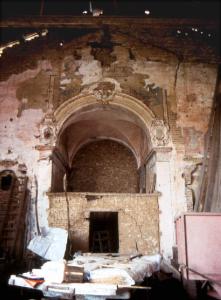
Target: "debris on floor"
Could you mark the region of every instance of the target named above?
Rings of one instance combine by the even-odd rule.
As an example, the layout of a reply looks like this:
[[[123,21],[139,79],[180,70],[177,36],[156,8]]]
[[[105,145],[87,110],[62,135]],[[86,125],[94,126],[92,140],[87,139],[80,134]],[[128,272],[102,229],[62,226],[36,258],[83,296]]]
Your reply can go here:
[[[139,284],[147,277],[149,277],[155,272],[160,270],[161,256],[158,254],[152,256],[134,255],[118,255],[109,253],[101,254],[84,253],[79,255],[74,256],[73,260],[69,261],[63,260],[45,262],[40,269],[32,269],[32,271],[17,275],[11,275],[9,279],[9,285],[12,285],[37,289],[42,291],[45,297],[57,297],[63,299],[73,299],[73,296],[77,297],[86,296],[95,296],[99,299],[115,298],[122,299],[130,299],[130,289],[139,288]]]

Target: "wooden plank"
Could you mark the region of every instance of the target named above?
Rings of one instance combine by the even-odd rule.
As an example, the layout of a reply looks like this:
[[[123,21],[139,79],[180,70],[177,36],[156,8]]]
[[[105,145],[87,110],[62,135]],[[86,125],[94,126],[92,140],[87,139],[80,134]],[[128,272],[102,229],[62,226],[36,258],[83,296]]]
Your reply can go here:
[[[151,290],[151,287],[147,286],[139,286],[135,285],[131,286],[125,285],[117,285],[118,289],[125,289],[129,290],[127,289],[134,290],[140,289],[145,290]]]
[[[115,296],[116,294],[117,289],[117,285],[110,284],[106,284],[86,283],[71,283],[67,284],[61,283],[63,284],[51,284],[47,286],[47,290],[50,291],[50,290],[57,291],[55,290],[66,292],[73,290],[75,291],[74,294],[77,295],[92,295],[111,296]]]
[[[52,15],[50,16],[44,16],[20,17],[16,17],[8,19],[2,19],[0,23],[0,28],[25,28],[23,27],[32,28],[61,28],[65,27],[74,28],[99,28],[105,25],[130,27],[131,26],[145,27],[150,26],[153,28],[171,27],[173,28],[179,26],[203,26],[207,28],[219,28],[219,22],[215,21],[200,19],[169,19],[134,17],[122,17],[104,16],[100,17],[82,16],[62,16],[64,15],[56,16]]]

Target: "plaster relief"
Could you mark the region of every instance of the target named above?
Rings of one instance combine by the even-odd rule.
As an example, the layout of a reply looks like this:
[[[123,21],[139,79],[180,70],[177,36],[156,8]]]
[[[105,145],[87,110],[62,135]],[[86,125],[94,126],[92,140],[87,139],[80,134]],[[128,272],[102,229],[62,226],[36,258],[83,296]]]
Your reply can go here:
[[[114,83],[105,81],[103,82],[98,83],[96,88],[94,88],[93,93],[94,96],[96,97],[97,101],[102,103],[103,104],[108,104],[112,101],[114,96],[116,92],[116,87]]]
[[[56,137],[56,129],[55,120],[53,114],[54,113],[47,113],[44,118],[40,125],[40,143],[44,145],[51,145],[51,146],[55,145]]]
[[[163,120],[156,119],[152,121],[152,122],[150,130],[151,139],[154,146],[155,147],[164,146],[168,145],[169,141],[169,130],[168,125],[165,124]]]
[[[202,167],[202,163],[199,163],[191,165],[185,167],[182,175],[184,179],[185,183],[185,192],[187,208],[187,211],[191,212],[192,211],[193,211],[196,201],[199,196],[200,180],[200,176]]]

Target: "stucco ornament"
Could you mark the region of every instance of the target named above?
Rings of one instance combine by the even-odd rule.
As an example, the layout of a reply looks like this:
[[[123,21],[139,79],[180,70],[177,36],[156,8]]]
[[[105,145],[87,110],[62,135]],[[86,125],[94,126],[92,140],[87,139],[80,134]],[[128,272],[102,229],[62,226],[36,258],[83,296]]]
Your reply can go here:
[[[48,114],[46,114],[41,124],[40,125],[40,142],[45,145],[49,145],[53,146],[55,144],[56,136],[56,131],[55,120],[52,112]]]
[[[168,145],[169,141],[169,130],[168,125],[165,124],[163,120],[156,119],[152,121],[152,122],[150,130],[151,138],[154,147],[164,146]]]
[[[199,187],[200,185],[202,166],[202,162],[193,164],[190,165],[185,167],[182,176],[184,178],[185,184],[185,193],[187,205],[187,211],[188,211],[192,212],[196,203],[197,199],[198,201],[200,191]]]
[[[100,82],[93,90],[93,95],[96,97],[97,101],[103,104],[109,104],[109,102],[113,101],[113,98],[115,94],[116,90],[115,84],[111,82],[105,81],[107,82],[103,81],[105,82]]]

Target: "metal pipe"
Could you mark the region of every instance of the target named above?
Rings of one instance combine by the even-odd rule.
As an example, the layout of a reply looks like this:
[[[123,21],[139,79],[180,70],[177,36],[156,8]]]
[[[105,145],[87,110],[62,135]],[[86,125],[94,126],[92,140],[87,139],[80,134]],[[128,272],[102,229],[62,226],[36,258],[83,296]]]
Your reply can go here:
[[[185,265],[180,265],[180,270],[184,269],[188,269],[188,271],[190,271],[200,276],[208,281],[213,283],[219,286],[221,286],[221,282],[219,281],[215,281],[217,280],[211,279],[211,278],[196,271],[191,268],[190,268]]]

